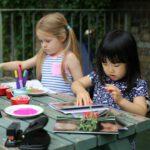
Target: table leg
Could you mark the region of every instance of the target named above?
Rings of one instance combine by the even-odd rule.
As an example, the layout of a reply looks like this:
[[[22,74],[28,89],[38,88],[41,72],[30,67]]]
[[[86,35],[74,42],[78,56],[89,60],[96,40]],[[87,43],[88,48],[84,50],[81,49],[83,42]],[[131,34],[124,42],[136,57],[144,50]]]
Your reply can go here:
[[[132,150],[132,148],[131,144],[127,138],[123,139],[122,139],[109,143],[102,146],[98,146],[98,147],[91,149],[94,150]]]
[[[108,144],[107,146],[109,150],[132,150],[132,148],[131,144],[127,138],[123,139],[121,139],[114,142]]]

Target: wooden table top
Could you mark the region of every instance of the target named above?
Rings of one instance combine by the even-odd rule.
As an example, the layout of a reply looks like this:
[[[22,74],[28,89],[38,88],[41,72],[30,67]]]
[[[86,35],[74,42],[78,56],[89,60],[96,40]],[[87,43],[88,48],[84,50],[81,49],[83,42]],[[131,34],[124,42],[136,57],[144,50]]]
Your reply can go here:
[[[94,148],[101,149],[102,144],[103,145],[108,145],[110,149],[115,150],[119,149],[119,146],[122,144],[127,145],[121,150],[126,150],[131,145],[127,143],[127,138],[132,135],[138,134],[143,131],[150,129],[150,120],[149,118],[137,116],[133,114],[127,113],[126,114],[123,110],[118,112],[114,110],[112,110],[116,116],[117,118],[126,123],[127,127],[128,127],[128,131],[119,132],[119,134],[117,135],[98,135],[80,134],[54,133],[53,130],[54,124],[58,115],[60,116],[64,116],[65,115],[51,108],[48,104],[51,102],[62,102],[74,100],[62,94],[51,94],[53,95],[45,96],[37,96],[31,97],[30,105],[31,104],[32,104],[40,106],[44,109],[44,113],[48,116],[49,120],[48,124],[45,127],[51,137],[51,142],[49,146],[49,150],[82,150],[86,150]],[[7,138],[6,133],[6,129],[13,121],[17,121],[21,123],[21,129],[25,129],[33,119],[19,119],[6,115],[7,116],[2,116],[0,119],[0,149],[7,149],[4,145],[5,142]],[[7,107],[11,105],[10,99],[9,101],[6,97],[7,96],[0,96],[0,109],[3,110]],[[14,148],[12,149],[16,149],[18,148]]]

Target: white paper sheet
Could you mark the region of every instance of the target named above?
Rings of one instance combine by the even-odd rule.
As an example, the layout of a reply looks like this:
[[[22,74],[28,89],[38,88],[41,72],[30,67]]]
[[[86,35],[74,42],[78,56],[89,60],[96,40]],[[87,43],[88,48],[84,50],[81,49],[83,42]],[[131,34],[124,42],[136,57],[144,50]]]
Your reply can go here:
[[[33,80],[28,80],[26,84],[26,89],[35,88],[37,89],[46,91],[48,94],[52,94],[57,93],[55,91],[51,90],[50,90],[42,85],[40,81],[35,79]],[[1,83],[1,85],[6,85],[12,88],[12,89],[16,89],[16,82],[10,82],[6,83]]]

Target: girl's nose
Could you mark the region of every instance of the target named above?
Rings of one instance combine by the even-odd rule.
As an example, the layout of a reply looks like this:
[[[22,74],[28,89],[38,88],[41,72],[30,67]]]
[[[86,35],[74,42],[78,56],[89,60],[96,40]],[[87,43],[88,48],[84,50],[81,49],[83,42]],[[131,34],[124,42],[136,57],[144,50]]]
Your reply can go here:
[[[46,48],[47,45],[46,42],[43,42],[42,45],[43,48]]]
[[[109,65],[108,68],[109,72],[112,73],[114,72],[113,66],[111,65]]]

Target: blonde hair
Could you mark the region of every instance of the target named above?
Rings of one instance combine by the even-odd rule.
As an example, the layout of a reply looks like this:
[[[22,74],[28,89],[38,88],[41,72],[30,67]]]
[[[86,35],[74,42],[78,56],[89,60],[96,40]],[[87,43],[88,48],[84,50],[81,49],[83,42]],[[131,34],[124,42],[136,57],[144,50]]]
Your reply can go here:
[[[58,38],[64,37],[64,35],[66,36],[65,43],[65,54],[64,58],[62,62],[61,70],[63,78],[67,81],[67,77],[65,72],[64,61],[65,58],[68,52],[71,51],[75,54],[78,59],[79,59],[81,65],[81,57],[80,57],[78,45],[76,37],[74,32],[72,28],[69,26],[67,21],[63,14],[56,12],[57,13],[52,13],[45,16],[40,19],[37,23],[36,28],[36,33],[39,29],[40,30],[44,32],[52,34]],[[42,64],[46,54],[44,53],[43,49],[40,49],[37,55],[38,59],[36,66],[36,70],[37,78],[40,79],[41,79],[41,70]]]

